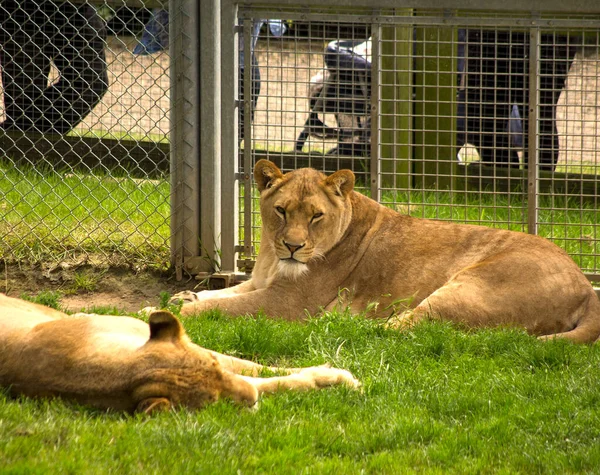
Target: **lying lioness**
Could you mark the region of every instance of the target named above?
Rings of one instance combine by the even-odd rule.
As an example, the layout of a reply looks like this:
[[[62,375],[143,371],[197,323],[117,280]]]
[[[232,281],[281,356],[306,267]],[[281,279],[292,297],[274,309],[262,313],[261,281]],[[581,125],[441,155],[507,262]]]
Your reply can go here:
[[[220,354],[200,347],[190,342],[178,320],[168,311],[158,311],[151,314],[149,325],[135,318],[107,316],[69,316],[46,307],[0,294],[0,386],[7,388],[14,394],[38,397],[51,397],[58,396],[98,408],[149,412],[180,406],[195,409],[222,398],[229,398],[238,403],[253,407],[261,393],[271,393],[283,389],[300,390],[342,384],[357,387],[358,383],[349,372],[324,366],[293,369],[268,367],[270,371],[283,373],[289,376],[257,378],[264,367],[252,362]]]
[[[173,300],[184,300],[182,314],[187,315],[217,307],[231,314],[253,314],[261,310],[269,315],[296,319],[339,305],[341,294],[354,313],[369,310],[372,316],[390,318],[392,326],[405,326],[427,316],[459,322],[471,327],[507,325],[519,325],[534,335],[560,336],[579,342],[593,342],[600,336],[600,302],[588,280],[565,252],[545,239],[527,234],[470,225],[460,225],[415,218],[400,214],[354,191],[354,174],[348,170],[341,170],[327,177],[314,169],[301,169],[284,175],[272,162],[261,160],[256,164],[254,175],[260,194],[260,204],[263,227],[258,258],[250,280],[227,290],[178,293]]]

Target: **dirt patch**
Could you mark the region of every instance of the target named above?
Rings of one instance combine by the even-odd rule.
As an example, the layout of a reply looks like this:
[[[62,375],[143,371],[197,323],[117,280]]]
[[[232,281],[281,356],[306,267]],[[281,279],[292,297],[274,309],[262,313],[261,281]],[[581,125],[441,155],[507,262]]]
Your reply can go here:
[[[83,266],[74,268],[56,268],[50,269],[37,266],[14,265],[8,264],[2,270],[0,291],[14,297],[19,297],[24,294],[35,296],[42,292],[60,292],[61,296],[60,302],[68,312],[89,311],[96,307],[113,307],[125,313],[135,312],[146,306],[156,306],[160,301],[161,292],[166,292],[171,295],[185,289],[192,289],[199,283],[192,279],[185,279],[178,283],[172,274],[148,271],[134,272],[128,269],[100,269],[90,266]]]

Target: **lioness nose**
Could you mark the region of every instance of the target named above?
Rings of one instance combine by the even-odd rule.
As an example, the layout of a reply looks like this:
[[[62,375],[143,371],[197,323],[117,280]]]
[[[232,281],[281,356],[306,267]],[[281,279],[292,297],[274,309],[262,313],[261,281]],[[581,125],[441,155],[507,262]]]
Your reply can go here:
[[[284,241],[285,246],[290,250],[291,254],[293,254],[298,250],[302,248],[306,244],[287,243],[289,242]]]

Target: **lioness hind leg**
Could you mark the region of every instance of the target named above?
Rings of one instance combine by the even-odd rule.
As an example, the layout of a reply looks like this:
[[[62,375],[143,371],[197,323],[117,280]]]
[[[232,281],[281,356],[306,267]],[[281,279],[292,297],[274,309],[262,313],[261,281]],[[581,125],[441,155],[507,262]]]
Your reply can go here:
[[[591,290],[585,306],[585,310],[574,328],[570,330],[547,335],[542,335],[537,338],[544,340],[551,340],[557,338],[562,338],[570,340],[576,343],[594,343],[600,340],[600,301],[593,290]]]
[[[422,301],[413,309],[407,310],[398,315],[393,317],[386,323],[387,327],[401,330],[410,328],[420,321],[427,319],[436,319],[450,321],[472,327],[488,326],[506,323],[501,310],[499,311],[496,305],[485,305],[494,298],[490,296],[489,291],[473,284],[456,281],[452,281],[438,289]]]
[[[509,284],[493,278],[494,265],[474,268],[457,275],[449,282],[432,293],[415,307],[390,320],[388,326],[395,328],[408,328],[424,318],[447,320],[471,328],[508,326],[524,328],[529,334],[538,335],[542,339],[565,338],[575,342],[590,343],[595,341],[600,333],[600,302],[590,289],[588,296],[584,292],[575,293],[565,284],[566,289],[560,286],[546,287],[539,285],[535,288],[520,275],[515,274]]]
[[[404,311],[398,315],[394,315],[387,320],[384,325],[387,328],[399,330],[407,330],[413,327],[417,323],[425,318],[433,318],[435,315],[413,309]]]

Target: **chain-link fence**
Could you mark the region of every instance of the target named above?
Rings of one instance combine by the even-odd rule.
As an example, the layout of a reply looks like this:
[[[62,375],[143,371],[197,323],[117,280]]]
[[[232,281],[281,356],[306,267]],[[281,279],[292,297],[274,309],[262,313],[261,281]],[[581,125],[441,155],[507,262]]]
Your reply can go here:
[[[264,19],[282,19],[288,29],[281,35],[263,26],[254,51],[261,87],[245,81],[245,97],[259,89],[256,100],[249,102],[253,109],[253,124],[240,148],[243,188],[239,219],[240,248],[246,255],[238,264],[251,268],[260,232],[257,194],[246,178],[258,158],[270,158],[286,170],[308,165],[327,172],[349,167],[356,173],[360,190],[402,212],[417,216],[512,229],[542,235],[566,249],[591,279],[600,280],[600,231],[597,218],[600,164],[598,155],[600,8],[587,2],[570,5],[551,2],[533,7],[525,3],[490,1],[477,10],[459,8],[466,2],[441,1],[426,7],[402,2],[322,2],[298,7],[292,2],[264,1],[237,4],[237,22],[246,38],[251,37],[255,23]],[[246,71],[253,64],[246,59]]]
[[[541,234],[565,248],[591,277],[600,278],[600,252],[597,219],[598,189],[598,63],[600,7],[586,0],[534,2],[510,0],[491,1],[474,11],[470,0],[374,0],[295,1],[167,0],[0,2],[2,93],[0,125],[0,257],[5,260],[61,261],[69,259],[113,261],[160,266],[174,263],[179,275],[186,271],[251,269],[260,230],[256,192],[252,184],[252,166],[258,158],[269,158],[286,170],[309,165],[327,172],[349,167],[356,173],[360,190],[400,211],[419,216],[500,227]]]
[[[3,100],[0,105],[0,257],[6,261],[23,260],[55,264],[65,261],[153,265],[161,268],[169,263],[170,221],[169,146],[171,130],[169,24],[140,2],[67,2],[43,1],[0,2],[0,64]],[[154,8],[168,8],[166,2],[151,2]]]

